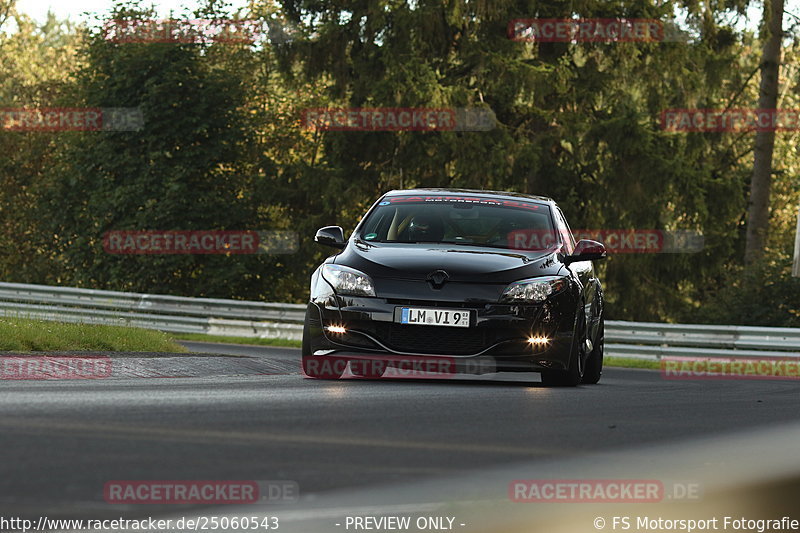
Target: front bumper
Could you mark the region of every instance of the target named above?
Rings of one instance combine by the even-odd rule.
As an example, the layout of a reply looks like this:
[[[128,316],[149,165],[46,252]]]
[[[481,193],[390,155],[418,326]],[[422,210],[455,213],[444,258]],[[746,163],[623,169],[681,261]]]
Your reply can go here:
[[[353,359],[385,360],[389,365],[402,364],[403,358],[407,361],[432,360],[447,360],[450,367],[465,373],[482,373],[500,371],[540,371],[550,369],[563,370],[568,368],[572,350],[575,324],[576,297],[569,291],[564,291],[539,305],[500,304],[490,302],[411,300],[391,298],[344,297],[333,295],[310,302],[307,309],[308,355],[332,356]],[[399,324],[399,310],[403,307],[463,309],[470,312],[470,328]],[[533,337],[548,337],[548,344],[534,345],[527,340]],[[329,326],[340,326],[346,328],[346,333],[334,333],[328,330]]]

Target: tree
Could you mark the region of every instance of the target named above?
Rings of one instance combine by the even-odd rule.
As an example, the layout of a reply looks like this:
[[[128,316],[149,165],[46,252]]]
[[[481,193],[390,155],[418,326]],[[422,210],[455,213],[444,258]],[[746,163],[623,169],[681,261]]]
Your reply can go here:
[[[83,66],[76,74],[75,101],[89,107],[140,108],[145,121],[141,131],[66,132],[53,179],[44,184],[39,212],[46,221],[65,274],[71,284],[102,288],[200,296],[260,295],[253,288],[270,284],[259,279],[266,259],[262,256],[186,255],[111,255],[103,250],[103,234],[115,230],[261,230],[257,202],[262,195],[254,194],[248,159],[254,126],[245,110],[250,73],[255,71],[250,50],[243,44],[148,43],[113,43],[98,30],[89,36],[82,52]],[[113,19],[153,19],[154,13],[119,7]]]
[[[770,192],[772,180],[772,165],[775,140],[775,130],[767,128],[756,132],[754,148],[754,162],[750,190],[745,255],[745,262],[751,265],[763,256],[769,231]],[[761,79],[758,103],[759,110],[776,110],[778,98],[778,80],[781,57],[781,48],[783,36],[782,25],[784,6],[784,0],[764,0],[763,25],[766,33],[760,66],[761,70]]]
[[[0,30],[2,30],[5,23],[12,15],[17,0],[0,0]]]
[[[296,44],[286,59],[296,60],[307,78],[319,81],[320,93],[333,97],[340,105],[356,107],[405,106],[489,106],[497,116],[498,127],[488,132],[395,133],[324,132],[319,165],[346,193],[330,196],[340,214],[359,208],[388,188],[403,186],[448,186],[513,190],[557,198],[575,228],[634,228],[706,230],[711,236],[708,249],[700,254],[612,257],[606,267],[610,313],[617,318],[661,320],[688,308],[707,276],[716,274],[728,259],[744,200],[735,143],[721,143],[719,135],[674,135],[660,130],[658,116],[667,107],[717,107],[743,80],[739,65],[741,51],[733,34],[703,10],[694,12],[700,37],[689,43],[519,43],[507,39],[508,23],[515,18],[612,17],[670,19],[677,3],[645,2],[613,4],[605,2],[450,2],[426,1],[375,6],[368,2],[331,1],[320,3],[286,0],[283,8],[299,21],[311,21],[313,38]],[[316,181],[298,180],[297,188],[313,187]]]
[[[40,200],[40,184],[51,179],[61,136],[60,132],[6,131],[0,125],[0,251],[0,280],[39,283],[54,283],[60,280],[60,266],[54,255],[51,243],[37,207]],[[14,1],[0,1],[0,108],[45,107],[69,106],[68,95],[71,85],[70,76],[78,61],[77,49],[82,36],[78,28],[50,14],[43,25],[13,9]],[[1,24],[3,15],[9,15],[14,23]]]

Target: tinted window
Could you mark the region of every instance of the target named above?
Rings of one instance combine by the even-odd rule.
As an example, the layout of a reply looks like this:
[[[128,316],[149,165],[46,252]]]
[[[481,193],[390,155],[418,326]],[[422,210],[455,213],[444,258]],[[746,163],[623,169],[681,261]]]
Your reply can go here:
[[[549,209],[546,205],[530,202],[497,200],[484,198],[436,197],[431,199],[395,197],[384,199],[368,216],[359,233],[359,238],[370,242],[393,243],[429,242],[438,243],[469,244],[510,249],[547,249],[553,244],[554,231]]]
[[[559,232],[562,236],[561,240],[565,243],[566,253],[569,254],[573,253],[575,246],[574,238],[563,214],[559,208],[556,208],[556,218]]]

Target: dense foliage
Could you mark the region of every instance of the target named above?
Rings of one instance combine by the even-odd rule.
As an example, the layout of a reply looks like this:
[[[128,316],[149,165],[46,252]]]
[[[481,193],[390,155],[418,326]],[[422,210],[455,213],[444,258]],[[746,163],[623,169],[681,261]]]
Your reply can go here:
[[[741,21],[749,5],[746,0],[709,2],[637,0],[623,1],[420,0],[416,1],[287,0],[252,4],[248,11],[235,14],[215,1],[192,16],[261,18],[275,31],[261,43],[114,43],[99,28],[104,19],[155,18],[135,2],[119,4],[91,29],[53,20],[40,26],[15,10],[0,30],[0,107],[140,107],[146,120],[143,130],[128,132],[0,132],[0,247],[0,275],[4,281],[51,283],[109,289],[275,301],[303,301],[311,268],[327,253],[310,239],[318,226],[336,224],[351,230],[358,216],[385,190],[418,186],[448,186],[529,192],[556,198],[574,228],[696,230],[705,236],[704,250],[689,254],[624,254],[613,256],[602,266],[611,319],[800,325],[800,280],[789,275],[797,206],[799,202],[797,132],[780,132],[777,138],[769,241],[764,263],[743,271],[744,229],[752,164],[753,133],[673,133],[660,129],[662,109],[756,107],[760,37]],[[111,229],[216,229],[295,230],[301,237],[298,253],[290,255],[114,255],[103,252],[102,235]],[[301,128],[302,110],[312,107],[474,107],[492,110],[498,125],[489,131],[323,132]],[[528,43],[508,39],[508,21],[520,18],[617,17],[671,20],[677,14],[687,39],[668,42]],[[797,41],[785,40],[779,108],[798,108]]]

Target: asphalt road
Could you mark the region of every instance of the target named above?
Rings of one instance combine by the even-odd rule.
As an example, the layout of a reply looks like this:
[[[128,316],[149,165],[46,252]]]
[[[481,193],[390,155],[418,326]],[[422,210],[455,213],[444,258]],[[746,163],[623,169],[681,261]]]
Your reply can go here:
[[[331,382],[304,379],[296,372],[265,375],[244,375],[232,368],[230,375],[165,379],[120,377],[116,379],[0,382],[0,515],[114,515],[143,512],[141,507],[110,506],[103,500],[103,485],[110,480],[294,480],[304,498],[337,490],[376,487],[466,473],[526,461],[549,461],[581,457],[591,452],[633,449],[648,444],[667,444],[800,420],[797,381],[664,381],[656,371],[607,368],[600,385],[565,389],[543,387],[533,374],[485,376],[443,380],[346,380]],[[214,351],[286,361],[297,358],[297,350],[217,345]],[[195,351],[209,351],[206,343],[186,343]],[[145,506],[147,515],[163,511],[157,506]]]

